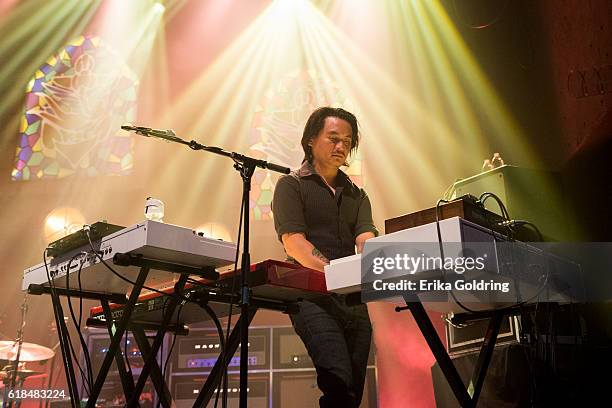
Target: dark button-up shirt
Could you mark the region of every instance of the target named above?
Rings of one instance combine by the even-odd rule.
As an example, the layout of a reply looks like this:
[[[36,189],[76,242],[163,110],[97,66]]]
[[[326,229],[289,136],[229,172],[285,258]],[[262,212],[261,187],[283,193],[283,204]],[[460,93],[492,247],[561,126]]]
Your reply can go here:
[[[370,201],[365,191],[354,184],[344,172],[338,171],[335,195],[310,163],[305,162],[301,168],[281,177],[276,184],[272,205],[275,228],[279,238],[286,233],[304,233],[307,239],[329,260],[351,255],[355,253],[355,239],[359,234],[370,231],[378,236],[378,232],[373,223]]]

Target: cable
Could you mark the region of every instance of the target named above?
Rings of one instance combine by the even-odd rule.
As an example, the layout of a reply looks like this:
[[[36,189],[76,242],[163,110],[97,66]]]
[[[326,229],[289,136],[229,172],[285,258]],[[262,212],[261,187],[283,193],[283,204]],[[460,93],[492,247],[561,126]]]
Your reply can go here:
[[[492,198],[496,201],[500,208],[502,217],[506,219],[507,220],[511,220],[511,219],[507,210],[504,204],[500,198],[496,195],[490,192],[485,192],[480,195],[478,199],[483,207],[484,208],[485,203],[487,199]]]
[[[225,344],[223,332],[223,329],[220,322],[213,309],[205,302],[194,300],[191,301],[195,303],[207,313],[213,322],[216,328],[219,339],[221,350],[222,351],[224,350]],[[187,281],[193,284],[201,287],[207,290],[211,290],[211,287],[188,277]]]
[[[83,350],[86,361],[87,366],[89,375],[91,376],[90,389],[93,388],[93,366],[91,360],[91,356],[87,347],[88,346],[84,346],[84,350]],[[83,302],[83,297],[81,295],[79,298],[79,320],[78,318],[79,326],[79,334],[80,332],[80,327],[82,327]],[[82,283],[81,276],[82,268],[84,263],[80,264],[77,274],[77,277],[79,293],[82,293]]]
[[[210,306],[206,304],[200,304],[199,306],[204,309],[211,318],[217,330],[220,342],[220,347],[222,352],[225,351],[225,343],[223,334],[223,330],[219,320],[216,316],[216,315]]]
[[[177,332],[175,331],[174,333],[172,342],[170,347],[168,353],[165,364],[164,364],[162,372],[162,376],[167,371],[167,367],[169,363],[175,344],[177,337]],[[178,310],[177,315],[176,325],[178,326],[180,323],[180,316],[182,312],[183,306],[184,305],[180,305]]]
[[[175,330],[171,344],[167,355],[166,360],[162,367],[161,371],[161,375],[165,382],[165,374],[163,374],[167,372],[167,367],[171,357],[175,344],[177,337],[177,331]],[[181,303],[177,312],[176,324],[177,328],[180,323],[180,317],[184,305]],[[157,408],[159,408],[161,404],[161,400],[158,396]],[[162,347],[161,355],[163,356],[163,342]],[[165,302],[162,308],[162,316],[163,314],[163,309],[165,306]]]
[[[245,208],[244,200],[241,200],[241,207],[240,211],[238,232],[233,276],[232,277],[232,288],[230,294],[230,298],[228,314],[228,319],[226,329],[225,345],[229,342],[233,307],[233,299],[236,288],[236,280],[240,247],[243,220]],[[226,353],[223,353],[222,365],[223,369],[219,385],[223,384],[223,396],[222,407],[225,408],[227,403],[227,380],[228,362]],[[215,398],[215,408],[217,407],[220,390],[217,386],[218,391]]]
[[[444,253],[441,233],[440,224],[440,204],[449,202],[448,200],[440,199],[437,203],[435,208],[436,222],[436,227],[441,260],[442,260],[442,277],[444,282],[446,282],[446,270],[444,266]],[[476,313],[477,311],[471,309],[461,303],[456,297],[452,289],[448,291],[457,305],[469,313]]]
[[[521,348],[527,362],[527,372],[529,387],[529,392],[530,406],[533,407],[535,406],[535,400],[537,393],[537,382],[535,378],[534,369],[534,365],[532,359],[530,355],[530,350],[528,350],[526,345],[523,345]],[[521,311],[521,318],[522,319],[518,320],[520,326],[519,329],[519,333],[523,333],[523,320],[527,321],[528,316]],[[531,339],[532,343],[535,339]]]
[[[221,349],[221,351],[224,351],[225,345],[225,337],[223,334],[223,329],[220,322],[213,309],[205,302],[200,301],[196,300],[192,300],[193,303],[195,303],[207,313],[213,322],[216,327]],[[194,279],[188,278],[187,281],[193,284],[208,290],[212,289],[216,289],[202,283]]]
[[[128,330],[126,330],[124,334],[124,355],[129,374],[133,379],[133,372],[130,361],[129,360],[129,349],[128,351],[129,337]]]
[[[70,337],[68,334],[68,344],[72,357],[74,360],[78,368],[81,375],[82,380],[84,381],[84,385],[87,384],[87,377],[80,364]],[[92,390],[88,387],[84,387],[88,395],[90,394],[90,390]]]
[[[524,220],[509,220],[498,225],[505,226],[506,226],[511,230],[515,227],[519,227],[526,226],[533,230],[536,234],[540,242],[544,242],[544,238],[541,232],[538,227],[534,224],[528,221]]]
[[[55,287],[54,277],[50,274],[46,257],[46,252],[48,248],[45,248],[43,252],[43,261],[53,302],[52,301],[58,334],[58,336],[62,349],[62,359],[63,357],[65,368],[72,363],[69,359],[74,358],[83,380],[84,385],[87,384],[85,375],[75,355],[69,333],[64,331],[63,317],[63,313],[59,296],[56,291],[56,285]],[[89,387],[84,387],[86,392],[90,393]],[[72,379],[68,378],[69,387]],[[67,345],[65,342],[66,338],[68,340]],[[74,392],[78,395],[76,388]]]
[[[513,305],[503,307],[491,310],[493,312],[504,312],[524,305],[538,298],[547,285],[550,272],[550,268],[547,268],[547,272],[545,276],[544,282],[535,295],[528,299],[517,303]],[[436,227],[441,258],[444,259],[444,254],[441,234],[440,223],[441,214],[440,209],[440,204],[449,202],[449,200],[439,199],[436,205]],[[511,221],[507,210],[501,199],[494,194],[489,192],[484,192],[479,199],[480,203],[484,206],[484,201],[489,198],[493,198],[498,204],[504,218],[510,222]],[[457,299],[452,289],[449,292],[455,303],[466,312],[471,313],[477,313],[479,312],[466,306]],[[446,281],[446,271],[443,264],[442,273],[443,281]],[[491,233],[495,242],[497,242],[496,235],[491,225]],[[524,225],[531,225],[539,233],[536,226],[524,220]]]
[[[66,298],[68,305],[70,314],[78,334],[82,348],[86,366],[87,376],[87,381],[90,390],[93,389],[93,373],[90,355],[84,338],[81,331],[82,309],[82,296],[80,296],[80,302],[81,306],[79,319],[77,321],[72,304],[70,294],[70,288],[69,279],[72,263],[78,256],[82,255],[87,256],[87,252],[79,252],[70,259],[67,266],[66,281]],[[84,262],[80,262],[78,273],[79,277],[83,266]]]
[[[501,199],[493,193],[489,192],[485,192],[480,195],[479,200],[484,208],[485,201],[489,198],[493,198],[497,203],[506,221],[496,224],[503,227],[507,227],[510,232],[510,241],[514,241],[514,231],[512,228],[515,226],[521,226],[525,225],[531,227],[536,233],[541,242],[543,241],[543,237],[540,231],[536,225],[528,221],[522,220],[512,220],[506,207]],[[493,310],[495,311],[503,311],[525,305],[535,299],[539,299],[540,295],[547,285],[550,272],[550,268],[547,268],[547,272],[545,276],[544,282],[535,295],[528,299],[517,303],[513,305]],[[492,235],[496,243],[497,241],[493,228],[493,225],[490,225]]]
[[[167,300],[170,298],[165,298],[162,305],[161,314],[163,316],[165,316],[166,312],[165,307],[166,309]],[[160,362],[162,361],[163,357],[164,341],[162,340],[159,351]],[[163,365],[160,369],[160,374],[162,379],[165,383],[164,371],[164,367]],[[160,399],[158,395],[158,401],[156,407],[159,408],[161,405],[161,397]],[[150,356],[150,357],[157,361],[157,356]],[[165,331],[167,327],[162,325],[161,328]],[[182,307],[182,302],[181,305]]]

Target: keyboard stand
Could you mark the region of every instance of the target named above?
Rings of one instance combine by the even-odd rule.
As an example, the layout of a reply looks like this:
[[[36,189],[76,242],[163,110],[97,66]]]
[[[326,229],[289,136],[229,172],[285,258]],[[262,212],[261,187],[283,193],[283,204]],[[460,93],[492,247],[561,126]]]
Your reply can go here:
[[[144,329],[135,322],[130,321],[132,313],[145,283],[150,269],[159,269],[182,274],[174,287],[174,293],[182,296],[184,287],[189,275],[198,275],[214,280],[218,278],[218,273],[212,268],[199,268],[173,264],[126,254],[117,254],[114,259],[115,263],[123,266],[132,265],[140,267],[140,271],[127,300],[123,295],[55,288],[38,285],[30,285],[27,293],[38,294],[51,294],[55,310],[59,302],[59,295],[99,300],[103,308],[110,341],[108,351],[98,372],[85,407],[90,408],[95,407],[113,361],[116,362],[126,400],[126,407],[137,407],[147,378],[151,377],[161,405],[165,408],[171,408],[172,399],[156,358],[170,324],[170,320],[180,302],[176,296],[170,298],[152,345],[149,345]],[[122,339],[127,330],[132,330],[145,362],[136,385],[131,373],[126,370],[126,365],[120,349]],[[69,381],[69,389],[73,407],[78,407],[79,400],[71,357],[68,350],[62,347],[62,353],[67,376]],[[124,304],[122,317],[117,321],[113,319],[109,302]],[[63,329],[67,330],[62,318],[59,324],[63,323]],[[101,326],[98,321],[96,326]]]
[[[245,315],[243,313],[235,324],[229,336],[227,343],[221,351],[213,367],[193,404],[193,408],[205,407],[207,406],[215,391],[219,386],[223,372],[227,369],[241,341],[241,329]],[[263,300],[264,299],[251,298],[246,326],[250,325],[257,311],[261,308],[279,311],[285,313],[293,313],[297,312],[299,306],[295,303],[288,303]],[[216,302],[224,298],[228,303],[232,298],[228,294],[223,297],[215,297]],[[235,299],[239,298],[233,297]]]
[[[64,368],[66,376],[68,389],[70,397],[71,405],[74,408],[79,407],[79,399],[73,363],[69,347],[68,329],[64,319],[60,296],[79,296],[78,291],[74,291],[67,289],[63,289],[47,287],[40,285],[29,285],[28,290],[28,294],[32,294],[36,295],[47,294],[51,295],[52,304],[56,323]]]
[[[406,306],[396,308],[396,311],[410,310],[418,326],[441,369],[461,407],[475,408],[481,391],[503,318],[507,314],[507,310],[490,313],[491,317],[472,377],[467,387],[466,387],[437,333],[419,298],[413,294],[406,294],[404,298]]]
[[[111,316],[109,301],[121,304],[127,304],[125,295],[90,291],[81,291],[69,289],[57,288],[53,289],[46,286],[31,284],[28,288],[28,293],[37,295],[50,294],[54,305],[54,310],[59,301],[59,296],[79,298],[94,300],[99,300],[104,310],[106,316]],[[111,360],[104,375],[104,380],[112,362],[112,358],[115,358],[123,389],[125,395],[131,395],[134,389],[134,384],[132,376],[125,368],[126,364],[122,355],[119,351],[119,342],[111,351],[110,347],[107,355]],[[80,399],[74,377],[74,370],[70,353],[62,347],[62,355],[70,392],[71,402],[73,407],[78,407]],[[61,325],[63,322],[63,330],[67,330],[65,323],[63,318],[59,319]],[[112,324],[108,326],[109,333],[113,332]],[[90,394],[89,401],[95,401]],[[93,396],[95,388],[91,390]],[[66,338],[62,341],[68,341]]]
[[[107,376],[111,365],[114,359],[119,360],[117,354],[121,355],[120,346],[121,342],[126,330],[130,317],[147,277],[149,271],[149,267],[141,267],[141,269],[129,297],[128,301],[124,307],[124,313],[116,326],[113,320],[108,320],[109,330],[109,334],[112,333],[109,348],[100,368],[95,381],[94,386],[90,393],[86,407],[89,408],[94,408]],[[134,392],[128,389],[133,387],[133,378],[127,391],[124,387],[126,399],[134,397]],[[122,384],[126,381],[122,379]],[[119,369],[120,374],[123,370]],[[121,360],[123,364],[123,358]]]

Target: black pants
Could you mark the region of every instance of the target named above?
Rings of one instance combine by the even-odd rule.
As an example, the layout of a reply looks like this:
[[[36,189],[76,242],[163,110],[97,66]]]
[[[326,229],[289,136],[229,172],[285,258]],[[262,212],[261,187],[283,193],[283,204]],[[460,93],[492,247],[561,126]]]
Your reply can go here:
[[[347,306],[342,296],[331,295],[312,301],[303,301],[299,303],[301,311],[290,316],[295,330],[305,345],[317,371],[317,384],[323,394],[319,401],[320,407],[349,408],[359,406],[362,397],[372,332],[369,316],[365,305]]]

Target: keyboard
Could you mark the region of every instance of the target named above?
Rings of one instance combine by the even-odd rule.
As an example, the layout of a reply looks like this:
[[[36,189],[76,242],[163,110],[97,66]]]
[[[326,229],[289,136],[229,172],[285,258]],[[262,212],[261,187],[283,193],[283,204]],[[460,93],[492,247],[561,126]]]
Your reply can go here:
[[[249,281],[253,299],[275,302],[294,302],[328,294],[323,273],[302,266],[297,264],[268,259],[251,265]],[[220,301],[218,295],[227,295],[232,293],[234,271],[229,271],[222,274],[218,281],[210,281],[203,279],[197,279],[202,286],[191,283],[185,284],[185,291],[191,299],[207,298],[209,305],[218,317],[227,316],[228,308],[226,300]],[[133,322],[141,323],[161,323],[168,298],[154,291],[140,296],[135,308],[131,316]],[[185,324],[201,322],[211,318],[195,303],[187,303],[176,311],[170,321]],[[90,309],[90,319],[104,320],[103,308],[99,306]],[[111,304],[113,319],[119,319],[123,313],[123,305]],[[239,304],[240,275],[235,278],[234,303]],[[170,295],[174,293],[174,288],[166,288],[161,290]],[[236,306],[233,313],[240,313],[240,309]]]
[[[345,294],[361,294],[361,301],[391,300],[401,300],[406,292],[417,296],[432,309],[447,312],[461,310],[456,301],[473,305],[475,309],[486,310],[522,303],[575,301],[585,296],[579,265],[547,252],[535,244],[512,241],[500,233],[458,217],[452,217],[439,222],[444,257],[441,256],[439,239],[435,221],[381,236],[368,240],[363,256],[368,257],[363,263],[361,254],[333,260],[325,268],[327,288],[330,292]],[[409,254],[414,258],[435,259],[465,257],[470,254],[482,256],[482,268],[465,271],[458,275],[452,270],[445,271],[432,261],[433,267],[425,267],[424,261],[419,268],[401,270],[397,268],[378,274],[373,273],[373,258],[382,253],[387,259],[398,251]],[[481,289],[470,282],[484,282]],[[507,283],[508,293],[502,290]],[[383,286],[384,282],[397,286]],[[413,286],[408,286],[408,281],[414,281]],[[371,268],[363,272],[362,267]],[[465,287],[466,282],[472,286]]]
[[[233,263],[236,255],[236,244],[200,236],[193,229],[164,223],[148,220],[123,229],[92,242],[94,248],[107,263],[122,276],[132,281],[137,278],[140,268],[135,266],[121,266],[113,264],[113,257],[117,254],[126,254],[139,255],[147,259],[195,268],[212,267],[222,267]],[[131,289],[131,285],[114,274],[96,257],[88,243],[47,261],[47,266],[43,263],[25,269],[22,282],[22,290],[26,291],[30,284],[49,286],[48,272],[57,287],[112,293],[125,293]],[[149,286],[166,286],[176,280],[177,274],[163,270],[151,269],[145,284]]]

